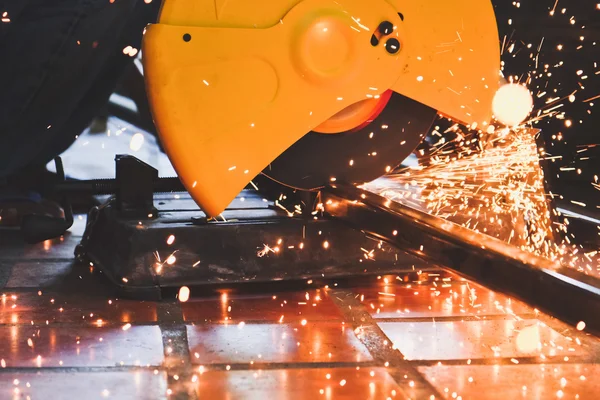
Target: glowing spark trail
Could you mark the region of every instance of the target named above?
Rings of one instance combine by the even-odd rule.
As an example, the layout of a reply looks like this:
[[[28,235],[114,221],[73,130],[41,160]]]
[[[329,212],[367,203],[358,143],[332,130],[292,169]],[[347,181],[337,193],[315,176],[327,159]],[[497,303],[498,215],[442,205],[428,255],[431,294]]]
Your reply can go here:
[[[371,184],[367,187],[390,199],[426,211],[430,214],[446,218],[469,228],[498,238],[518,246],[524,250],[554,259],[560,251],[553,241],[553,226],[544,186],[543,173],[540,167],[534,132],[525,128],[513,131],[503,130],[486,137],[486,143],[474,149],[466,144],[466,136],[458,135],[458,143],[441,141],[422,166],[404,169],[384,179]],[[452,148],[451,144],[459,146],[459,150]]]

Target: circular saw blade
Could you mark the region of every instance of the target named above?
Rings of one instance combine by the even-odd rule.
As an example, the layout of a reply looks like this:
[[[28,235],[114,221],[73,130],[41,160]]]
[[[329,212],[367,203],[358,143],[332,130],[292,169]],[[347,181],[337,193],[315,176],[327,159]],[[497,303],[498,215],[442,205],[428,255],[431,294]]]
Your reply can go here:
[[[412,153],[426,135],[436,116],[436,110],[394,92],[384,110],[369,124],[358,130],[332,134],[326,134],[311,132],[303,137],[272,162],[262,173],[268,177],[284,185],[303,190],[315,190],[323,187],[333,181],[351,184],[362,184],[376,179],[397,166]]]

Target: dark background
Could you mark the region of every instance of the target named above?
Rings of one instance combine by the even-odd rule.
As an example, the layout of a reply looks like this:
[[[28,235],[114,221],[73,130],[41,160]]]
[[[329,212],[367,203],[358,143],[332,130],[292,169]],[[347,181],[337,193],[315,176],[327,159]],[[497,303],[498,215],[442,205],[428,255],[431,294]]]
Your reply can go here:
[[[502,58],[505,63],[504,75],[519,75],[524,82],[530,74],[534,78],[528,86],[535,95],[544,91],[549,93],[541,98],[534,97],[536,111],[548,107],[545,103],[549,97],[566,97],[576,90],[576,100],[572,103],[567,99],[555,104],[564,103],[559,111],[565,113],[565,119],[547,118],[532,126],[541,129],[547,152],[552,156],[562,156],[562,159],[544,163],[545,173],[552,191],[563,196],[563,203],[572,205],[571,200],[587,204],[580,211],[597,215],[600,210],[600,192],[592,186],[594,175],[600,175],[600,98],[588,102],[584,100],[600,95],[600,10],[597,5],[600,1],[592,0],[523,0],[519,2],[508,0],[494,0],[494,4],[501,38],[507,37],[505,48],[515,44],[512,55],[505,51]],[[544,42],[539,54],[538,69],[530,55],[534,56],[543,37]],[[572,121],[571,128],[564,125],[567,119]],[[575,168],[575,171],[561,171],[561,168]],[[549,15],[556,2],[554,17]],[[557,48],[558,44],[563,46],[561,52]],[[529,43],[533,44],[530,50],[526,47]],[[561,134],[562,139],[552,138]],[[577,74],[582,69],[582,75]]]

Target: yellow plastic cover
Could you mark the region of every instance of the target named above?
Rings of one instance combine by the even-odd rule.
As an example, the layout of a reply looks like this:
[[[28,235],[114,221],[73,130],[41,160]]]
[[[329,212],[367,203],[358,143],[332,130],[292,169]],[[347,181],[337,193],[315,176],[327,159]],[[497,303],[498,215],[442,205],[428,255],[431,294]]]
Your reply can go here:
[[[147,27],[142,54],[149,98],[156,125],[166,151],[186,189],[208,215],[215,216],[222,212],[250,180],[301,137],[346,107],[390,89],[414,99],[464,123],[485,122],[491,114],[491,102],[498,85],[500,61],[498,35],[493,10],[489,0],[422,1],[380,0],[229,0],[165,0],[158,24]],[[383,21],[392,22],[394,30],[383,36],[376,32]],[[371,45],[374,33],[379,39],[376,45]],[[390,47],[390,43],[399,43],[399,49]]]

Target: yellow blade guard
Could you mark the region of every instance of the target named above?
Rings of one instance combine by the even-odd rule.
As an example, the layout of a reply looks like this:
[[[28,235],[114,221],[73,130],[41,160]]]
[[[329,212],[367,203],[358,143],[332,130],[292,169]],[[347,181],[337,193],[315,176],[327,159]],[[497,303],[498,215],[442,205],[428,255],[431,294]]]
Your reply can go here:
[[[459,122],[485,124],[491,116],[491,104],[499,83],[500,56],[497,26],[492,6],[489,0],[229,0],[165,0],[158,23],[148,26],[144,36],[142,54],[149,101],[161,141],[183,184],[200,207],[211,217],[220,214],[251,179],[300,138],[345,108],[357,102],[380,94],[389,89],[420,102]]]

